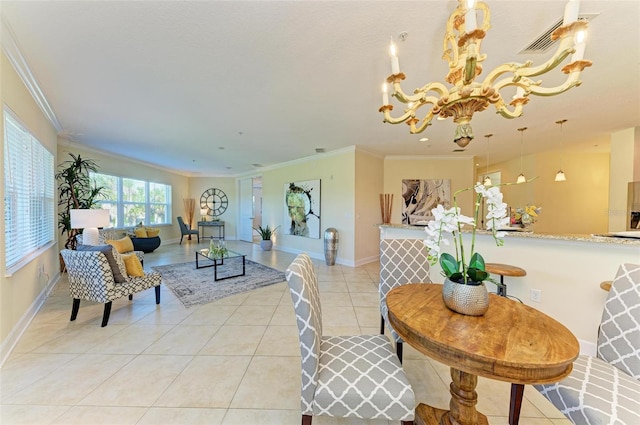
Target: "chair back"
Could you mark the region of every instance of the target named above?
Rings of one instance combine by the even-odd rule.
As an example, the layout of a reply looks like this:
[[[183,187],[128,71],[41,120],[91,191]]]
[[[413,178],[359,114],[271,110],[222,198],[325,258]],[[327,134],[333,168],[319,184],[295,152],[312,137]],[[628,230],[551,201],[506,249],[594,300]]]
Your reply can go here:
[[[180,227],[181,233],[184,235],[188,234],[189,230],[190,230],[184,222],[182,217],[178,215],[177,220],[178,222]]]
[[[431,282],[429,275],[429,263],[427,257],[427,252],[422,239],[382,239],[380,242],[380,280],[379,284],[380,306],[381,313],[386,323],[388,323],[388,309],[386,303],[386,298],[389,291],[396,287],[409,283],[427,283]],[[390,326],[388,326],[392,335],[396,341],[401,341],[401,339]]]
[[[302,368],[302,378],[301,407],[303,415],[313,415],[314,396],[316,391],[322,329],[321,308],[316,276],[311,259],[305,252],[298,255],[286,270],[285,275],[289,284],[290,292],[296,316],[299,334]]]
[[[640,265],[632,264],[622,264],[619,268],[606,301],[601,321],[597,344],[597,356],[636,379],[640,381]]]

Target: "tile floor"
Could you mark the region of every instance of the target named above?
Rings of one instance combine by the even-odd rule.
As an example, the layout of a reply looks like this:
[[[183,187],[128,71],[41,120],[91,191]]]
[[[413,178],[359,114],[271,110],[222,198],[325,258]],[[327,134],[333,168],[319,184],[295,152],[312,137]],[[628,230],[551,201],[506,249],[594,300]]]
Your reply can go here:
[[[71,304],[64,275],[0,372],[0,423],[4,425],[22,424],[145,425],[171,424],[246,425],[252,424],[279,425],[299,424],[300,359],[295,318],[286,282],[188,309],[163,285],[161,305],[156,306],[153,289],[135,296],[132,303],[125,299],[114,302],[108,327],[100,328],[103,306],[82,301],[77,321],[69,322]],[[377,333],[379,324],[377,284],[379,270],[377,262],[356,268],[337,265],[329,267],[322,261],[315,261],[320,284],[325,334]],[[444,408],[448,406],[449,368],[429,359],[405,345],[404,367],[412,383],[418,401]],[[477,391],[479,395],[478,409],[489,417],[489,424],[507,424],[510,385],[505,383],[479,378]],[[563,416],[531,387],[527,386],[520,421],[521,425],[570,424]],[[198,242],[186,241],[182,244],[164,245],[145,257],[145,267],[191,261]],[[228,241],[229,248],[247,253],[249,259],[284,270],[295,256],[278,251],[262,252],[258,246],[242,242]],[[362,424],[377,425],[388,421],[344,420],[317,416],[314,425]]]

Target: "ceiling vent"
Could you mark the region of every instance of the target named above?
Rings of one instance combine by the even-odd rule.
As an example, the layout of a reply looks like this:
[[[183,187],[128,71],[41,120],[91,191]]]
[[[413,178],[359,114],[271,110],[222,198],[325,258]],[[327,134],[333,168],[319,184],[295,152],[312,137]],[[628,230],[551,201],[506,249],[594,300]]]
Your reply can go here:
[[[521,54],[541,54],[547,52],[550,48],[558,43],[558,40],[552,41],[551,38],[551,34],[562,25],[563,19],[562,17],[547,30],[527,46],[518,53]],[[580,14],[577,20],[589,22],[599,15],[597,14]]]

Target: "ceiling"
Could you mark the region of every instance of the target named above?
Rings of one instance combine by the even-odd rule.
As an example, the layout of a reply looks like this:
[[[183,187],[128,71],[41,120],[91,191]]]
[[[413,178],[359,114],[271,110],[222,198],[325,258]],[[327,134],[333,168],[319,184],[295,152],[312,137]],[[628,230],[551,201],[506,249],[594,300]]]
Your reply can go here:
[[[594,63],[582,73],[582,85],[556,97],[532,97],[521,118],[509,120],[495,114],[493,107],[475,115],[472,123],[476,139],[462,152],[453,154],[455,123],[436,120],[423,134],[411,135],[406,125],[383,124],[378,108],[381,104],[380,84],[391,72],[387,51],[390,36],[397,40],[401,32],[409,33],[405,41],[398,43],[400,69],[408,76],[403,85],[406,93],[431,81],[443,81],[448,69],[441,57],[446,19],[458,2],[450,1],[2,1],[3,26],[11,31],[21,53],[57,119],[61,136],[81,145],[143,161],[190,176],[234,176],[258,173],[264,167],[314,155],[317,147],[329,152],[352,146],[383,156],[398,155],[477,156],[477,164],[486,165],[487,141],[483,134],[494,133],[489,142],[491,163],[520,156],[521,127],[529,127],[523,135],[525,155],[546,150],[608,150],[610,133],[640,125],[640,1],[581,1],[580,14],[597,14],[590,24],[585,58]],[[563,16],[565,1],[489,1],[492,29],[488,31],[481,50],[487,54],[483,76],[500,63],[533,60],[536,66],[551,56],[555,47],[543,54],[523,55],[519,52]],[[540,77],[546,87],[563,82],[560,69]],[[554,122],[567,119],[562,129]]]

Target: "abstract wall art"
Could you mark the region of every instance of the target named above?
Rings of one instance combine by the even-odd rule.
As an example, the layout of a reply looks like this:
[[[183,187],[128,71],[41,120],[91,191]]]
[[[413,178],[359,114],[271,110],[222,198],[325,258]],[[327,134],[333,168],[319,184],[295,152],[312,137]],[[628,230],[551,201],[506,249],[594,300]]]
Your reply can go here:
[[[430,211],[441,203],[445,208],[450,208],[450,200],[451,196],[450,189],[451,181],[448,179],[402,179],[402,196],[403,200],[402,211],[402,224],[417,225],[424,225],[434,218]]]
[[[283,230],[285,234],[320,239],[320,179],[306,181],[285,183],[284,187],[285,201],[285,214]]]

